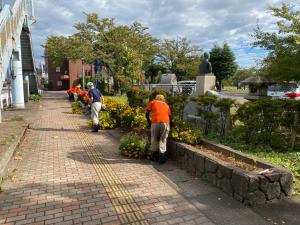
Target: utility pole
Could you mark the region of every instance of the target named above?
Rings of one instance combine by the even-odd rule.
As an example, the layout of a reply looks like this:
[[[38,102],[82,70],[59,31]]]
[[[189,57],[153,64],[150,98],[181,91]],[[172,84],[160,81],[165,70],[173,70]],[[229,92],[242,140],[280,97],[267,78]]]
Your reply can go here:
[[[82,58],[82,82],[83,86],[82,89],[85,90],[85,75],[84,62],[84,58]]]

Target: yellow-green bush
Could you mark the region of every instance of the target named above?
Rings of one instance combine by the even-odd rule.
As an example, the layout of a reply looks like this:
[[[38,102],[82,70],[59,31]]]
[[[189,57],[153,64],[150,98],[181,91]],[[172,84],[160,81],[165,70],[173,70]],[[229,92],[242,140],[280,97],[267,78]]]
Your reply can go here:
[[[150,150],[149,152],[150,146],[150,145],[149,141],[145,138],[139,135],[133,134],[129,135],[126,135],[122,137],[120,142],[119,149],[121,152],[121,154],[132,158],[144,158],[149,156],[150,154]]]
[[[180,120],[174,120],[174,126],[171,131],[170,134],[171,137],[175,140],[189,144],[194,145],[199,144],[201,141],[202,134],[200,130],[192,128],[191,126],[184,122]]]
[[[102,111],[101,113],[100,111],[99,118],[99,124],[101,129],[112,129],[117,127],[117,120],[111,116],[111,114],[107,111]]]
[[[138,88],[132,88],[128,90],[126,92],[129,104],[132,107],[136,107],[145,106],[147,104],[150,93],[149,91],[146,91],[142,89]]]
[[[147,124],[147,121],[145,116],[145,112],[144,108],[140,107],[134,107],[136,108],[131,107],[127,107],[124,111],[122,111],[120,116],[121,122],[121,126],[126,129],[131,129],[140,128],[145,129]]]
[[[83,106],[83,104],[79,101],[75,101],[77,102],[73,102],[71,106],[72,108],[72,113],[75,114],[82,114]]]

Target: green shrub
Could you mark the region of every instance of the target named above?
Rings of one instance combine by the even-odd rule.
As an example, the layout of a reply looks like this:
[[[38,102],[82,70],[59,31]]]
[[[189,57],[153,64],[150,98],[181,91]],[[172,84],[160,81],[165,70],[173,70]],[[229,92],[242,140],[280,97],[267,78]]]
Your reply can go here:
[[[147,121],[145,116],[145,112],[144,108],[140,107],[128,107],[121,112],[120,111],[121,127],[122,127],[126,129],[137,129],[135,128],[145,129],[147,124]]]
[[[168,96],[167,101],[172,111],[173,118],[174,117],[175,117],[179,119],[183,119],[183,114],[184,108],[188,98],[188,96],[189,95],[185,94],[178,93],[176,96],[172,97],[173,96]]]
[[[131,107],[137,107],[146,106],[147,102],[148,103],[150,92],[143,90],[139,88],[133,88],[128,90],[127,89],[126,95],[127,93],[128,102]]]
[[[191,100],[196,101],[198,108],[197,106],[198,115],[202,118],[203,124],[203,129],[205,134],[207,134],[211,132],[212,131],[212,127],[216,125],[216,120],[217,122],[218,117],[217,113],[213,110],[215,105],[217,101],[217,97],[215,96],[201,95],[203,96],[199,96],[196,98]]]
[[[83,103],[80,101],[75,101],[77,102],[73,102],[71,106],[72,108],[72,113],[75,114],[82,114],[83,112]]]
[[[107,97],[105,101],[106,106],[107,108],[106,110],[110,115],[112,119],[113,117],[116,121],[116,126],[120,126],[121,124],[121,116],[122,112],[124,112],[127,108],[131,108],[124,98],[120,97],[117,98]]]
[[[117,127],[117,120],[111,116],[111,114],[107,111],[101,111],[99,115],[99,120],[100,128],[103,129],[112,129]]]
[[[219,116],[219,130],[220,136],[224,138],[226,133],[230,131],[232,127],[232,119],[230,110],[235,103],[235,100],[234,100],[227,98],[220,98],[222,99],[218,99],[215,104],[215,107],[217,107]]]
[[[176,118],[173,122],[174,127],[171,129],[170,136],[175,140],[189,144],[194,145],[200,144],[202,136],[202,132],[198,129],[193,128],[192,126],[185,122],[181,120],[177,119],[176,121]]]
[[[143,158],[148,157],[150,153],[149,148],[150,150],[150,145],[149,141],[145,138],[135,134],[131,134],[133,135],[126,135],[122,137],[120,142],[119,149],[121,152],[121,154],[132,158]]]
[[[41,95],[37,94],[30,94],[29,99],[31,101],[40,101],[41,99]]]
[[[242,124],[244,128],[243,132],[244,136],[244,140],[246,143],[261,144],[265,144],[270,145],[272,135],[274,135],[279,128],[280,124],[282,123],[284,108],[283,101],[277,100],[258,100],[254,102],[248,102],[242,105],[237,111],[236,117]]]

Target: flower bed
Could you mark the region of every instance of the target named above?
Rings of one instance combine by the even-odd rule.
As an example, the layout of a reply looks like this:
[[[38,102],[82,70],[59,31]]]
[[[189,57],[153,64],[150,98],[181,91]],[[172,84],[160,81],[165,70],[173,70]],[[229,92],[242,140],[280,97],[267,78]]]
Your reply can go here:
[[[266,162],[256,159],[249,158],[249,157],[232,149],[222,145],[217,145],[211,142],[204,141],[202,145],[216,153],[220,153],[224,156],[230,157],[253,166],[254,170],[250,171],[242,169],[230,162],[217,158],[217,154],[209,154],[208,151],[201,151],[201,149],[185,144],[170,140],[168,148],[170,152],[171,157],[178,163],[180,167],[186,170],[191,174],[205,179],[210,183],[216,186],[237,200],[248,206],[254,206],[258,204],[262,204],[272,200],[285,198],[291,196],[292,190],[293,177],[290,171],[282,168],[274,168],[274,166]],[[260,175],[259,172],[265,169],[272,169],[274,171],[270,174]]]

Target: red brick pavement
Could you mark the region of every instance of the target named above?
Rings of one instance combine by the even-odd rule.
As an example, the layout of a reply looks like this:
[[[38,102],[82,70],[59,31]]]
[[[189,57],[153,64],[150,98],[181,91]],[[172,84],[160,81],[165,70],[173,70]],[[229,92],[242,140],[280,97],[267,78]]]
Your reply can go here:
[[[213,224],[205,216],[164,181],[150,164],[146,162],[124,158],[119,153],[117,149],[117,142],[105,130],[97,134],[93,134],[83,128],[86,124],[86,118],[70,114],[70,106],[68,102],[61,98],[62,94],[53,94],[46,94],[42,103],[43,107],[37,114],[35,120],[20,147],[23,159],[19,164],[12,180],[6,181],[2,187],[3,191],[0,195],[0,224],[12,224],[16,225],[27,224],[125,224],[122,216],[126,215],[127,220],[139,213],[141,220],[131,224],[202,224],[209,225]],[[130,202],[127,206],[123,199]],[[130,215],[131,210],[137,213]],[[130,207],[129,211],[123,210]],[[89,150],[93,151],[93,156]]]

